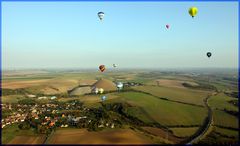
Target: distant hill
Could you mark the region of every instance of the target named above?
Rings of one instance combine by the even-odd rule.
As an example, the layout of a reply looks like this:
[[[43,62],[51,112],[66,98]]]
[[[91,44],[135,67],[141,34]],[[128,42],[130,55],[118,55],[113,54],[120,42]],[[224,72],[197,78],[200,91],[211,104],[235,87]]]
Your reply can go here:
[[[95,84],[92,85],[93,90],[95,88],[103,88],[105,92],[106,91],[112,91],[117,89],[116,86],[112,81],[104,79],[102,79],[98,80]]]

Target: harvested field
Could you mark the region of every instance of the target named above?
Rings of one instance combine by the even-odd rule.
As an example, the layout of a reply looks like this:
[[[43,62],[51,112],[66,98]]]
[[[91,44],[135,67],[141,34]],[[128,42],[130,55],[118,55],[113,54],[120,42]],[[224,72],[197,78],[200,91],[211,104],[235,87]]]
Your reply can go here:
[[[176,80],[162,79],[158,79],[160,80],[156,80],[156,84],[159,86],[169,87],[182,88],[187,88],[183,86],[182,83],[187,83],[192,85],[193,86],[197,86],[198,84],[194,82],[186,81]]]
[[[43,144],[45,139],[45,136],[43,135],[41,136],[17,136],[12,140],[7,144]]]
[[[120,129],[106,130],[98,132],[90,132],[85,129],[61,129],[57,130],[49,141],[49,144],[148,144],[152,143],[150,140],[143,136],[129,129]]]
[[[26,81],[3,81],[2,84],[2,88],[13,89],[24,88],[28,87],[37,86],[37,85],[45,83],[49,81],[49,79],[44,79],[40,80],[32,80],[28,81],[30,80]]]
[[[167,137],[169,141],[171,141],[176,144],[177,143],[179,143],[182,139],[175,136],[171,133],[169,132],[168,134],[167,131],[165,131],[159,128],[149,127],[142,127],[143,129],[156,136],[161,137],[167,139]]]

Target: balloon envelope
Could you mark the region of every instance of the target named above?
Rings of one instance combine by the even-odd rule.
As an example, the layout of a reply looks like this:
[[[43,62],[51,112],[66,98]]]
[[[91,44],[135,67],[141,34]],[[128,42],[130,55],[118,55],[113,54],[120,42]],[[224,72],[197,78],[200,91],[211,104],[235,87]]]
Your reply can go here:
[[[99,69],[101,72],[105,71],[106,67],[105,69],[105,65],[101,65],[100,64]]]
[[[116,85],[118,89],[122,89],[123,87],[123,83],[119,82],[116,84]]]
[[[190,8],[189,9],[189,13],[192,17],[197,16],[195,15],[199,12],[198,11],[197,7],[192,7]]]
[[[168,30],[170,26],[167,24],[166,27]]]
[[[210,58],[212,54],[211,52],[207,52],[207,56]]]
[[[104,12],[98,12],[98,16],[101,21],[104,17]]]
[[[107,97],[106,96],[102,96],[101,99],[103,101],[105,101]]]
[[[99,88],[98,91],[101,95],[104,91],[104,89],[103,88]]]

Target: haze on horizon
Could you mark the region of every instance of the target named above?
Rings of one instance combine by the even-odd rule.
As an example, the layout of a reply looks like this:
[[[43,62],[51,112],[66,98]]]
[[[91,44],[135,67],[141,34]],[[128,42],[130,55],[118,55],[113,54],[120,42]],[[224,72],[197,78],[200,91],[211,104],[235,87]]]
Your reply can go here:
[[[104,64],[108,66],[115,64],[123,68],[207,68],[211,67],[224,68],[238,68],[238,2],[2,2],[2,66],[3,70],[9,69],[26,68],[97,68],[99,64]],[[188,13],[188,8],[195,5],[199,11],[196,17],[193,20]],[[106,14],[103,22],[98,21],[97,12],[102,11]],[[210,59],[205,55],[209,51],[213,53]],[[164,27],[167,24],[171,25],[169,31]]]

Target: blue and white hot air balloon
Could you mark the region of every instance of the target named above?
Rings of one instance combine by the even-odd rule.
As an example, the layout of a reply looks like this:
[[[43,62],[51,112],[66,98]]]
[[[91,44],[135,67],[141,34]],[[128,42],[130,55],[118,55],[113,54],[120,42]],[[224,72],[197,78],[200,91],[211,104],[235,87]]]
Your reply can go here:
[[[104,16],[104,12],[98,12],[98,16],[100,20],[103,20]]]
[[[101,96],[101,98],[102,102],[106,100],[107,97],[105,96]]]

